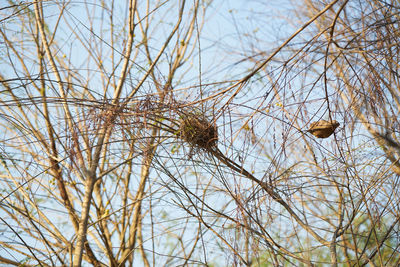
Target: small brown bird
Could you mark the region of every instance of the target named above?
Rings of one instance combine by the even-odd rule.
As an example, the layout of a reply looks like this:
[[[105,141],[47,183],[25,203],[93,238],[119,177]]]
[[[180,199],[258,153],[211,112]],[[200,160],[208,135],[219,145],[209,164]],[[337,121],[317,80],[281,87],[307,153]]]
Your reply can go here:
[[[335,120],[331,121],[322,120],[315,122],[311,123],[309,130],[306,131],[312,134],[318,138],[326,138],[332,135],[332,134],[335,130],[340,124]]]

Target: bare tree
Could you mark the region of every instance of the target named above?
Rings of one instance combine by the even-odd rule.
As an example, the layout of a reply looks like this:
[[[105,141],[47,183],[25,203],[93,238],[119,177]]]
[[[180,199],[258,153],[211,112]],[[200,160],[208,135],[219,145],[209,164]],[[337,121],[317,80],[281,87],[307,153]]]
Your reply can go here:
[[[0,113],[1,141],[0,198],[2,237],[0,262],[13,265],[68,266],[182,266],[318,266],[328,264],[335,266],[397,266],[399,262],[399,147],[398,24],[399,4],[394,1],[305,1],[292,3],[293,10],[283,32],[274,30],[273,40],[268,30],[260,29],[268,15],[279,17],[279,8],[271,9],[272,4],[259,1],[247,2],[257,9],[231,9],[225,17],[224,6],[210,1],[130,1],[91,2],[39,1],[25,2],[7,1],[1,27]],[[236,32],[213,40],[210,34],[216,14],[232,23]]]
[[[151,257],[142,244],[149,238],[143,237],[142,219],[148,216],[153,221],[153,202],[158,202],[156,195],[165,186],[156,179],[149,182],[150,169],[158,146],[163,139],[159,124],[167,102],[174,98],[173,85],[179,82],[179,76],[190,70],[206,7],[201,1],[172,3],[127,1],[123,5],[118,1],[95,3],[86,2],[77,4],[60,1],[35,1],[31,3],[10,3],[7,12],[11,15],[0,31],[4,40],[2,64],[8,68],[1,72],[2,88],[2,157],[3,161],[2,197],[3,223],[10,239],[1,241],[7,255],[3,260],[19,264],[22,256],[27,264],[33,261],[40,265],[69,265],[80,266],[83,260],[95,266],[115,266],[133,264],[135,251],[139,248],[141,261],[148,266]],[[156,234],[152,224],[149,234]],[[153,249],[157,240],[150,239]],[[184,250],[171,254],[177,257]]]
[[[299,19],[293,23],[298,29],[294,34],[281,41],[282,46],[272,51],[264,51],[265,43],[255,41],[269,39],[254,35],[253,48],[245,57],[255,62],[257,67],[252,79],[264,84],[265,91],[260,94],[254,94],[254,105],[248,105],[248,113],[243,115],[245,121],[240,123],[250,144],[258,148],[257,153],[247,152],[260,162],[263,154],[268,158],[264,178],[281,197],[269,194],[275,204],[268,204],[270,220],[266,228],[262,215],[251,220],[264,227],[253,233],[258,239],[265,230],[270,238],[267,248],[258,246],[267,259],[254,256],[258,261],[256,265],[268,262],[277,266],[302,262],[306,265],[325,264],[352,266],[395,266],[399,263],[398,226],[399,219],[398,162],[399,158],[398,123],[398,74],[396,60],[398,53],[397,25],[395,21],[399,10],[398,3],[378,1],[305,1],[294,7]],[[340,128],[327,139],[318,139],[304,134],[307,129],[316,125],[313,121],[340,121]],[[253,20],[258,22],[264,18],[254,16]],[[257,210],[263,205],[257,204]],[[265,194],[266,190],[259,190]],[[282,228],[276,226],[284,224]]]

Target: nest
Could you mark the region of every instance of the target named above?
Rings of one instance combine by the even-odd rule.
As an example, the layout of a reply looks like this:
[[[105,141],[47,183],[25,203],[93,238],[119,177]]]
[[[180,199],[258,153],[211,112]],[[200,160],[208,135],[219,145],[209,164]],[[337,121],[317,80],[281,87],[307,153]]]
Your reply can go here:
[[[218,136],[218,130],[216,125],[212,123],[203,116],[199,115],[191,114],[187,115],[181,119],[180,124],[179,133],[181,138],[194,147],[200,148],[208,150],[213,148],[217,146]]]

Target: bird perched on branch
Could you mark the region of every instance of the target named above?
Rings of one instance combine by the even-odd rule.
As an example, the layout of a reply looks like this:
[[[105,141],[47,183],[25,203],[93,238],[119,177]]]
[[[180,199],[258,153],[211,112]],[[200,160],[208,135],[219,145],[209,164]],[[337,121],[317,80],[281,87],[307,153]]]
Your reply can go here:
[[[315,122],[311,123],[310,128],[306,131],[312,134],[318,138],[326,138],[330,136],[340,124],[335,120],[331,121],[322,120]]]

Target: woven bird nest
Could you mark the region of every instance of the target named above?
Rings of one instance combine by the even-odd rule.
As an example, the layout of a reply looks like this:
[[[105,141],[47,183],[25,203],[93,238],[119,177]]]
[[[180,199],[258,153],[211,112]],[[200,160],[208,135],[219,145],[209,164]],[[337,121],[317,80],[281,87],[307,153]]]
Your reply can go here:
[[[217,146],[218,138],[218,131],[217,127],[215,123],[211,123],[207,118],[201,115],[195,114],[186,114],[180,121],[179,134],[181,138],[194,147],[201,148],[208,150]]]

